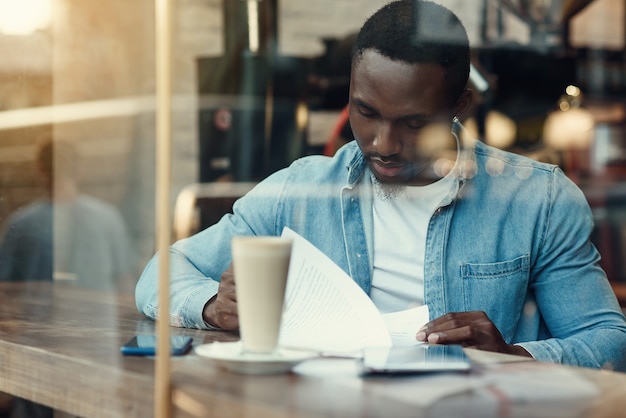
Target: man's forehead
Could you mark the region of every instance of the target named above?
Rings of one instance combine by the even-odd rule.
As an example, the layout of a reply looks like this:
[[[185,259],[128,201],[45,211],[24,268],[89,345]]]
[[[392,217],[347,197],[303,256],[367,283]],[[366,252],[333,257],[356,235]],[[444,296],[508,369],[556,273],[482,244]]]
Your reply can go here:
[[[353,71],[359,68],[384,65],[390,67],[403,68],[406,70],[412,71],[417,68],[430,67],[443,71],[443,67],[437,63],[426,61],[420,61],[412,62],[391,58],[380,51],[376,49],[371,48],[363,50],[361,53],[354,55],[352,69]]]
[[[364,53],[361,59],[353,68],[351,76],[351,84],[357,84],[368,83],[383,84],[392,89],[394,85],[401,89],[409,89],[418,86],[425,81],[429,84],[438,84],[445,83],[445,70],[437,64],[427,63],[410,63],[385,57],[376,51],[369,51]],[[421,89],[426,86],[420,86]]]

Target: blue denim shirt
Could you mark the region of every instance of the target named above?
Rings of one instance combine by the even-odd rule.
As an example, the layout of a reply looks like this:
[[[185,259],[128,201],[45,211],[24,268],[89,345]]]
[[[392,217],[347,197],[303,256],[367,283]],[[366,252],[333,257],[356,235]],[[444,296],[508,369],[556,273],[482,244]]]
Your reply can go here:
[[[599,254],[589,239],[593,226],[592,214],[583,194],[557,167],[489,147],[481,142],[465,138],[455,190],[438,208],[429,223],[425,256],[425,302],[429,307],[432,319],[449,312],[478,310],[486,312],[507,342],[522,345],[536,360],[597,368],[606,367],[626,371],[626,323],[603,270],[599,266]],[[352,142],[342,148],[334,157],[310,156],[297,160],[289,167],[272,175],[234,204],[234,214],[223,217],[220,222],[193,236],[175,243],[171,248],[171,325],[211,329],[202,319],[203,307],[217,291],[221,274],[231,263],[230,239],[235,235],[280,235],[286,225],[306,238],[343,268],[368,294],[371,286],[373,229],[370,172],[356,143]],[[136,303],[140,311],[154,319],[157,314],[157,263],[152,259],[136,285]]]

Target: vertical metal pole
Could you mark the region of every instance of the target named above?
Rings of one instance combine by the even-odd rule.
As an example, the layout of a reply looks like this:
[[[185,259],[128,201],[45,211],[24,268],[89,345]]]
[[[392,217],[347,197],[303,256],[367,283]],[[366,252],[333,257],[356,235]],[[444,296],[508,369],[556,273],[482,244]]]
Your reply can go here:
[[[156,219],[157,247],[159,254],[158,270],[159,274],[159,309],[157,323],[157,346],[155,370],[155,385],[154,416],[162,418],[169,417],[171,412],[169,314],[169,247],[171,242],[170,231],[171,147],[171,116],[172,44],[172,6],[173,0],[156,0],[155,14],[156,18],[156,83],[157,103],[156,112],[157,144],[156,151]]]
[[[488,43],[489,37],[489,0],[483,0],[481,11],[480,31],[481,39],[481,43],[484,45]]]

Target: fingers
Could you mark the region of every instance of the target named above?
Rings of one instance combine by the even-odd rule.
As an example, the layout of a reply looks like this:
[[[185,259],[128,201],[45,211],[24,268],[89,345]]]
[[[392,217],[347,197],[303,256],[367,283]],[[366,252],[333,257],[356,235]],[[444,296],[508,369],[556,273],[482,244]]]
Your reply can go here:
[[[218,292],[218,294],[206,304],[203,313],[204,321],[213,326],[225,330],[234,330],[238,328],[238,318],[236,301],[234,301],[226,296]]]
[[[218,290],[218,297],[222,300],[228,300],[236,304],[237,300],[234,280],[232,274],[228,274],[225,271],[222,275]]]
[[[459,344],[465,346],[469,346],[486,349],[493,351],[500,351],[506,344],[498,330],[484,312],[476,311],[471,312],[463,312],[449,313],[429,322],[420,329],[416,335],[416,340],[436,344]]]
[[[235,330],[239,327],[237,310],[235,304],[235,309],[222,309],[217,311],[217,326],[224,330]]]
[[[237,302],[232,264],[229,268],[222,273],[217,295],[212,298],[205,306],[203,312],[203,316],[206,322],[212,326],[225,330],[236,330],[239,326],[237,308]]]
[[[454,344],[469,345],[475,339],[473,333],[471,326],[465,326],[463,327],[450,329],[445,331],[437,331],[429,333],[426,338],[426,341],[431,344]]]
[[[467,315],[470,313],[464,312],[459,313],[449,313],[429,322],[419,329],[416,338],[420,341],[427,341],[432,342],[427,338],[437,339],[441,337],[437,334],[444,334],[448,331],[466,326],[469,322],[470,324],[474,315]]]
[[[232,291],[234,294],[235,283],[233,270],[232,263],[229,268],[225,271],[222,274],[220,280],[220,291],[227,290]]]

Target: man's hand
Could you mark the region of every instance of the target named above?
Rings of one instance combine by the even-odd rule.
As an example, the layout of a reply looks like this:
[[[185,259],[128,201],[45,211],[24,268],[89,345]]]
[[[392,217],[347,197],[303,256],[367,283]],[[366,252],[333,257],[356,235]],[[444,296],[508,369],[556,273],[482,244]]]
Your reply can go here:
[[[532,357],[529,353],[520,346],[507,344],[499,331],[493,323],[483,311],[473,311],[471,312],[463,312],[449,313],[429,322],[420,329],[416,336],[416,340],[427,342],[433,344],[459,344],[465,347],[488,351]]]
[[[235,285],[232,262],[228,269],[222,273],[217,295],[212,298],[205,306],[203,312],[203,317],[204,321],[213,326],[225,330],[236,330],[239,326],[237,308],[237,302],[235,290]]]

